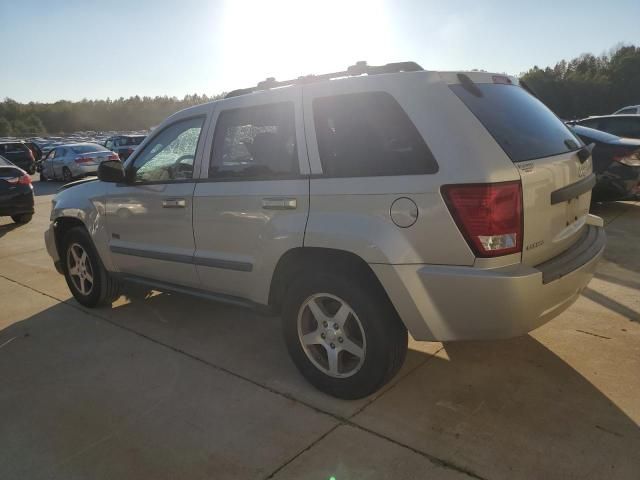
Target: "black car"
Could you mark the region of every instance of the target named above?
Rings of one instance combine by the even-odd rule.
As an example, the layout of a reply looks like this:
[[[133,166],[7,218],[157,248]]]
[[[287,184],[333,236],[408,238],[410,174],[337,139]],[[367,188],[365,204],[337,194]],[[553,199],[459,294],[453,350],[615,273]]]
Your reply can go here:
[[[10,142],[0,142],[0,155],[11,162],[16,166],[31,174],[35,173],[35,158],[33,153],[24,142],[16,141]]]
[[[124,162],[135,149],[146,137],[145,135],[119,135],[108,138],[105,142],[104,146],[110,150],[118,154],[119,158]]]
[[[30,221],[34,212],[34,194],[30,176],[23,170],[0,155],[0,216],[11,216],[14,222],[19,223],[26,223]]]
[[[597,182],[592,192],[592,201],[602,201],[632,199],[639,193],[638,187],[640,180],[640,140],[619,137],[608,133],[578,125],[569,126],[577,136],[578,135],[585,144],[595,144],[592,152],[593,170],[597,178]]]
[[[640,115],[629,115],[617,114],[619,115],[595,116],[580,120],[569,122],[570,124],[582,126],[599,130],[621,137],[640,139]]]

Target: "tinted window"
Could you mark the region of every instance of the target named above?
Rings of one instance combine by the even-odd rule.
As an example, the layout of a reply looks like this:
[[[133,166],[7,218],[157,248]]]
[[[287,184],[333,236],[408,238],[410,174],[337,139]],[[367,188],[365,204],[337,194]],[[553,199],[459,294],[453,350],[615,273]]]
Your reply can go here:
[[[1,155],[0,158],[0,166],[9,166],[13,167],[15,165],[3,157]]]
[[[544,104],[518,86],[499,84],[473,84],[473,88],[466,88],[461,84],[449,86],[451,89],[477,117],[513,162],[518,162],[561,154],[580,148],[580,143],[560,119],[555,116]]]
[[[79,153],[84,153],[99,152],[108,150],[106,148],[96,144],[97,145],[82,145],[71,147],[74,153],[81,154]]]
[[[204,117],[196,117],[177,122],[167,127],[157,135],[153,139],[135,159],[133,166],[133,174],[136,182],[160,182],[191,179],[193,175],[193,165],[200,133],[204,122]]]
[[[601,123],[601,129],[612,134],[622,137],[640,138],[640,117],[611,117],[604,119]]]
[[[587,119],[579,122],[579,124],[589,128],[598,129],[600,128],[600,120],[598,119]]]
[[[290,178],[299,175],[299,168],[297,154],[293,102],[278,103],[223,111],[218,119],[215,131],[213,150],[209,172],[209,178],[244,178],[255,179]]]
[[[120,139],[120,146],[129,146],[138,145],[143,141],[145,137],[124,137]]]
[[[435,173],[438,169],[435,159],[414,125],[394,98],[386,92],[367,92],[316,98],[313,102],[313,112],[319,152],[324,174],[331,177],[380,176],[424,174]]]

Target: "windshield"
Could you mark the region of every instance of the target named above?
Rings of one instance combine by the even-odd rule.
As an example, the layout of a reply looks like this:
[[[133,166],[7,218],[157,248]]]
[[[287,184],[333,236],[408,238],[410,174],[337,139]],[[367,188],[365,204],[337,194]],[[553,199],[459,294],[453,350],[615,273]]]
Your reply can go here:
[[[480,121],[503,149],[513,162],[519,162],[556,155],[579,149],[582,146],[580,142],[556,115],[537,99],[518,86],[499,84],[474,84],[474,89],[468,89],[461,84],[450,85],[451,90],[457,95]]]

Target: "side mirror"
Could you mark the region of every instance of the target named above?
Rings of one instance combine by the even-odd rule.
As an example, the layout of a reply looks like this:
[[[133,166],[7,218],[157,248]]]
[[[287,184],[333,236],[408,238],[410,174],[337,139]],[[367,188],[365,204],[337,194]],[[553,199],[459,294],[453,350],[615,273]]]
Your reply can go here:
[[[99,180],[101,181],[113,183],[120,183],[125,182],[126,177],[124,168],[121,162],[117,160],[107,160],[109,161],[104,161],[99,164],[98,169],[97,175]]]

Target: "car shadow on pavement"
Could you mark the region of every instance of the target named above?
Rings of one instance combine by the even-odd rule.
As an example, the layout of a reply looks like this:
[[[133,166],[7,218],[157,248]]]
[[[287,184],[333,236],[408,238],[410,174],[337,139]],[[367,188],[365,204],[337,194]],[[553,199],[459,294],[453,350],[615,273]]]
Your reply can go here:
[[[65,183],[60,181],[54,181],[50,180],[45,182],[41,181],[33,181],[34,190],[34,194],[36,197],[39,196],[55,195],[61,186],[62,187]]]
[[[21,226],[20,224],[14,223],[7,223],[5,224],[0,224],[0,238],[12,231]]]
[[[118,478],[136,478],[141,460],[153,471],[159,466],[193,479],[212,469],[215,453],[226,440],[217,436],[215,421],[204,421],[207,440],[199,446],[149,420],[142,422],[133,420],[160,402],[170,418],[189,408],[174,387],[182,375],[190,379],[190,369],[203,368],[212,376],[229,373],[239,382],[257,391],[271,392],[331,414],[340,421],[353,422],[378,435],[488,478],[515,478],[534,473],[537,478],[624,478],[640,471],[640,428],[617,405],[556,354],[529,336],[504,341],[450,343],[434,356],[416,349],[428,344],[415,344],[407,359],[412,368],[402,373],[400,381],[380,395],[354,402],[341,401],[319,393],[303,380],[287,356],[277,318],[265,317],[241,309],[175,295],[161,294],[142,300],[88,312],[60,303],[0,331],[0,408],[4,419],[0,424],[0,479],[36,477],[35,472],[50,472],[64,467],[65,477],[85,476],[102,477],[91,468],[105,468],[105,462],[120,466]],[[156,457],[147,445],[126,439],[148,439],[161,433],[169,447]],[[185,456],[196,456],[193,473],[179,470]],[[222,412],[231,406],[224,403],[238,400],[210,397]],[[113,446],[126,441],[128,450]],[[245,419],[239,416],[236,423],[242,426]],[[176,369],[181,359],[190,361]]]

